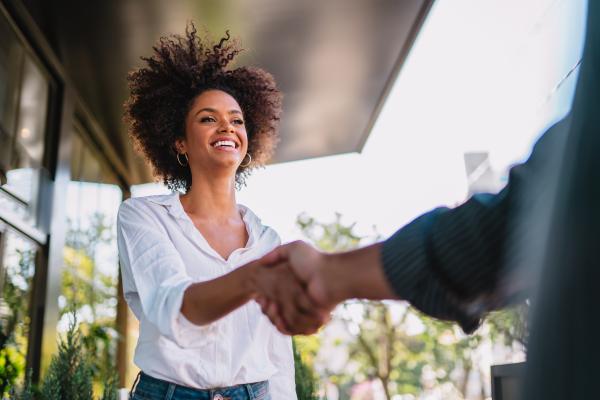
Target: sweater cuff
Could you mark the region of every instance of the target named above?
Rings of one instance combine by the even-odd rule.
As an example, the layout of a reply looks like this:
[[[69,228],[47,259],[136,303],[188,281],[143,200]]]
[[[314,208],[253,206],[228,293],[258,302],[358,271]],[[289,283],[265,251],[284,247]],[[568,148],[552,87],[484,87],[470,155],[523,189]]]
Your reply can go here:
[[[441,207],[419,217],[398,231],[382,244],[381,260],[385,276],[396,294],[422,312],[433,317],[445,320],[457,321],[466,333],[472,333],[480,324],[481,312],[462,301],[445,286],[431,267],[433,255],[428,253],[427,238],[431,227],[439,214],[448,210]]]

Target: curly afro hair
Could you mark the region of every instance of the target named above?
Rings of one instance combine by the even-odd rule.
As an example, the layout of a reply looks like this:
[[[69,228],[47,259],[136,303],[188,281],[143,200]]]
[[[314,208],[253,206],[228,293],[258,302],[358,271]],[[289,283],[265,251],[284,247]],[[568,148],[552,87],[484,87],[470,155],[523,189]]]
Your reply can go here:
[[[242,50],[238,43],[230,38],[229,31],[218,43],[199,36],[194,25],[189,23],[184,36],[172,35],[161,38],[153,48],[152,57],[141,57],[146,65],[129,73],[128,82],[131,93],[125,104],[125,119],[129,127],[129,134],[138,150],[144,154],[146,160],[152,165],[155,176],[160,177],[170,190],[189,190],[192,184],[191,172],[188,166],[182,166],[177,162],[175,144],[176,140],[185,137],[185,119],[195,98],[204,91],[214,89],[222,90],[236,99],[244,114],[248,138],[248,151],[253,159],[249,166],[240,166],[236,172],[236,186],[245,185],[245,179],[252,169],[264,165],[271,157],[278,139],[278,127],[280,118],[282,96],[271,74],[261,69],[252,67],[226,68]]]

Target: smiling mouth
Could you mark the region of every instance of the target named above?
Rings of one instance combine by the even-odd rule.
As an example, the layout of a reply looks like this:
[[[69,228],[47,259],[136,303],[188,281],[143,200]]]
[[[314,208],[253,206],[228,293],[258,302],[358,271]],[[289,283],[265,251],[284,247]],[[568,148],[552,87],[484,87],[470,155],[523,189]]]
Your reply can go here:
[[[239,145],[235,142],[231,140],[219,140],[211,144],[213,148],[228,149],[237,149]]]

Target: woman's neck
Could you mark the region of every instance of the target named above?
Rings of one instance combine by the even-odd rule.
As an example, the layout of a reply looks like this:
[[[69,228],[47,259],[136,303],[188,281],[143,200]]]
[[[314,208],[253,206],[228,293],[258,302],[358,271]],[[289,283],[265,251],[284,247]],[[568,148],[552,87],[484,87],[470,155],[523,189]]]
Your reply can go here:
[[[192,178],[193,184],[186,194],[180,197],[183,208],[187,213],[195,218],[215,220],[234,218],[239,218],[235,195],[235,185],[234,181],[231,177],[227,176],[220,177],[216,176],[207,176],[203,174]]]

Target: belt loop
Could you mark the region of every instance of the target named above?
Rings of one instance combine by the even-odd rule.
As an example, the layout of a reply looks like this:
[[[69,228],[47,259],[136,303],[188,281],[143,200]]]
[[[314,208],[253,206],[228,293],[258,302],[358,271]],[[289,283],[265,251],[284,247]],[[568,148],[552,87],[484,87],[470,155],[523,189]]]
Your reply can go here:
[[[129,394],[129,400],[133,399],[133,396],[137,387],[137,385],[139,382],[142,372],[140,370],[136,377],[132,386],[131,390]]]
[[[253,389],[251,384],[246,384],[245,386],[248,393],[248,399],[250,400],[254,400],[255,398]]]
[[[165,398],[165,400],[171,400],[172,398],[176,388],[176,384],[172,383],[169,383],[167,391]]]

